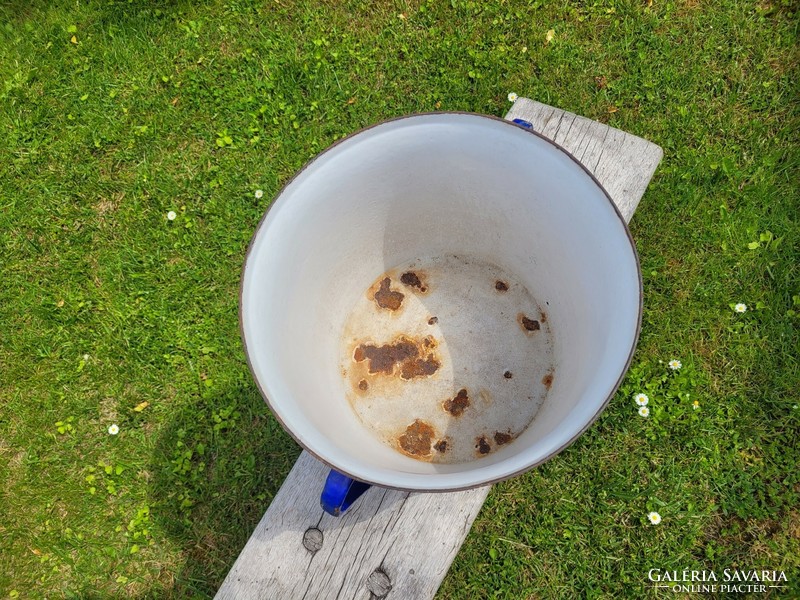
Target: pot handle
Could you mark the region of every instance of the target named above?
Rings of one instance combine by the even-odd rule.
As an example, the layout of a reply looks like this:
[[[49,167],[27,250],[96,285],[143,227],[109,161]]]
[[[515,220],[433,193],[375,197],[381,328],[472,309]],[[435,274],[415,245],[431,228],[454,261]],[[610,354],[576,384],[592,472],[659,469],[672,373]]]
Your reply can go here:
[[[361,496],[370,487],[370,484],[355,480],[331,468],[326,481],[321,496],[321,505],[325,512],[337,517],[351,506],[353,502]]]
[[[531,130],[533,129],[533,125],[529,122],[519,118],[515,118],[512,122],[526,129]]]

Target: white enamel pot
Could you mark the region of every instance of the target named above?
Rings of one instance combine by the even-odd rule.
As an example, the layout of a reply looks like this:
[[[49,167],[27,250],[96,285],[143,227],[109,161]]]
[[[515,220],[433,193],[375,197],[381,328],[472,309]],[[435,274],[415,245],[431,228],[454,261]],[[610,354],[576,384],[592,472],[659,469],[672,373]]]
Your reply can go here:
[[[472,488],[523,473],[567,448],[596,419],[616,391],[630,363],[641,325],[642,285],[637,254],[625,222],[604,189],[582,165],[554,143],[511,122],[476,114],[436,113],[409,116],[381,123],[343,139],[311,161],[283,188],[260,223],[249,247],[242,276],[240,306],[241,331],[249,365],[257,386],[284,428],[309,452],[339,472],[363,482],[406,490],[445,491]],[[383,279],[389,279],[384,291],[402,299],[401,308],[391,313],[376,293]],[[397,351],[381,364],[378,353],[391,345]],[[404,276],[413,270],[419,281]]]

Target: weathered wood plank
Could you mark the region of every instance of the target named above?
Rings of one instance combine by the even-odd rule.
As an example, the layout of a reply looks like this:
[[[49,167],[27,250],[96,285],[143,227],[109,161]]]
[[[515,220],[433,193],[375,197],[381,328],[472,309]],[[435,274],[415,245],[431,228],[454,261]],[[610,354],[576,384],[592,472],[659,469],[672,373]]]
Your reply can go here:
[[[489,487],[447,494],[413,494],[373,487],[340,518],[331,517],[321,510],[318,497],[329,470],[307,453],[303,452],[242,552],[216,596],[219,600],[251,598],[289,599],[312,598],[355,598],[369,600],[394,590],[397,598],[432,598],[440,584],[489,491]]]
[[[419,494],[372,488],[340,518],[331,517],[321,510],[318,498],[329,470],[307,453],[303,452],[217,593],[217,600],[250,599],[290,600],[307,599],[374,599],[385,598],[424,600],[434,596],[464,540],[489,491],[489,486],[462,492],[439,494]],[[563,146],[592,171],[616,203],[626,220],[630,219],[662,155],[661,149],[650,142],[588,119],[520,97],[505,118],[520,118],[532,123],[534,129]]]
[[[559,144],[589,169],[608,192],[626,220],[630,220],[663,154],[660,147],[648,141],[595,121],[524,98],[520,98],[505,117],[510,120],[519,118],[531,123],[534,129]]]

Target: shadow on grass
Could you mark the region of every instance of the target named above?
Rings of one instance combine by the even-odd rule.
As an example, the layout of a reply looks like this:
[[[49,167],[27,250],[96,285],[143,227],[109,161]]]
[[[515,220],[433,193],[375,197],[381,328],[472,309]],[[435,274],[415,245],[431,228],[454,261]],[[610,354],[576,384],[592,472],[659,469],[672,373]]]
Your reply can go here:
[[[183,565],[176,568],[176,572],[163,574],[166,590],[159,591],[158,598],[201,598],[213,596],[299,455],[300,449],[269,412],[253,384],[243,382],[221,391],[214,390],[193,398],[164,429],[157,443],[150,469],[153,476],[150,487],[152,518],[183,551]]]

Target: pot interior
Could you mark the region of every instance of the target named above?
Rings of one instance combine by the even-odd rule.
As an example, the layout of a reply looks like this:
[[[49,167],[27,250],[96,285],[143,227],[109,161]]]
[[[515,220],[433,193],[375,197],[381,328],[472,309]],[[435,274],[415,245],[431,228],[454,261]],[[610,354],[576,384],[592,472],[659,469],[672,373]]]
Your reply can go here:
[[[243,274],[241,309],[243,336],[253,376],[279,420],[306,448],[342,472],[377,484],[410,489],[444,490],[468,487],[508,477],[541,462],[572,442],[597,416],[618,385],[635,347],[641,311],[641,282],[636,254],[625,224],[602,189],[572,158],[548,141],[501,120],[463,113],[412,116],[379,125],[350,137],[313,160],[279,195],[253,238]]]

